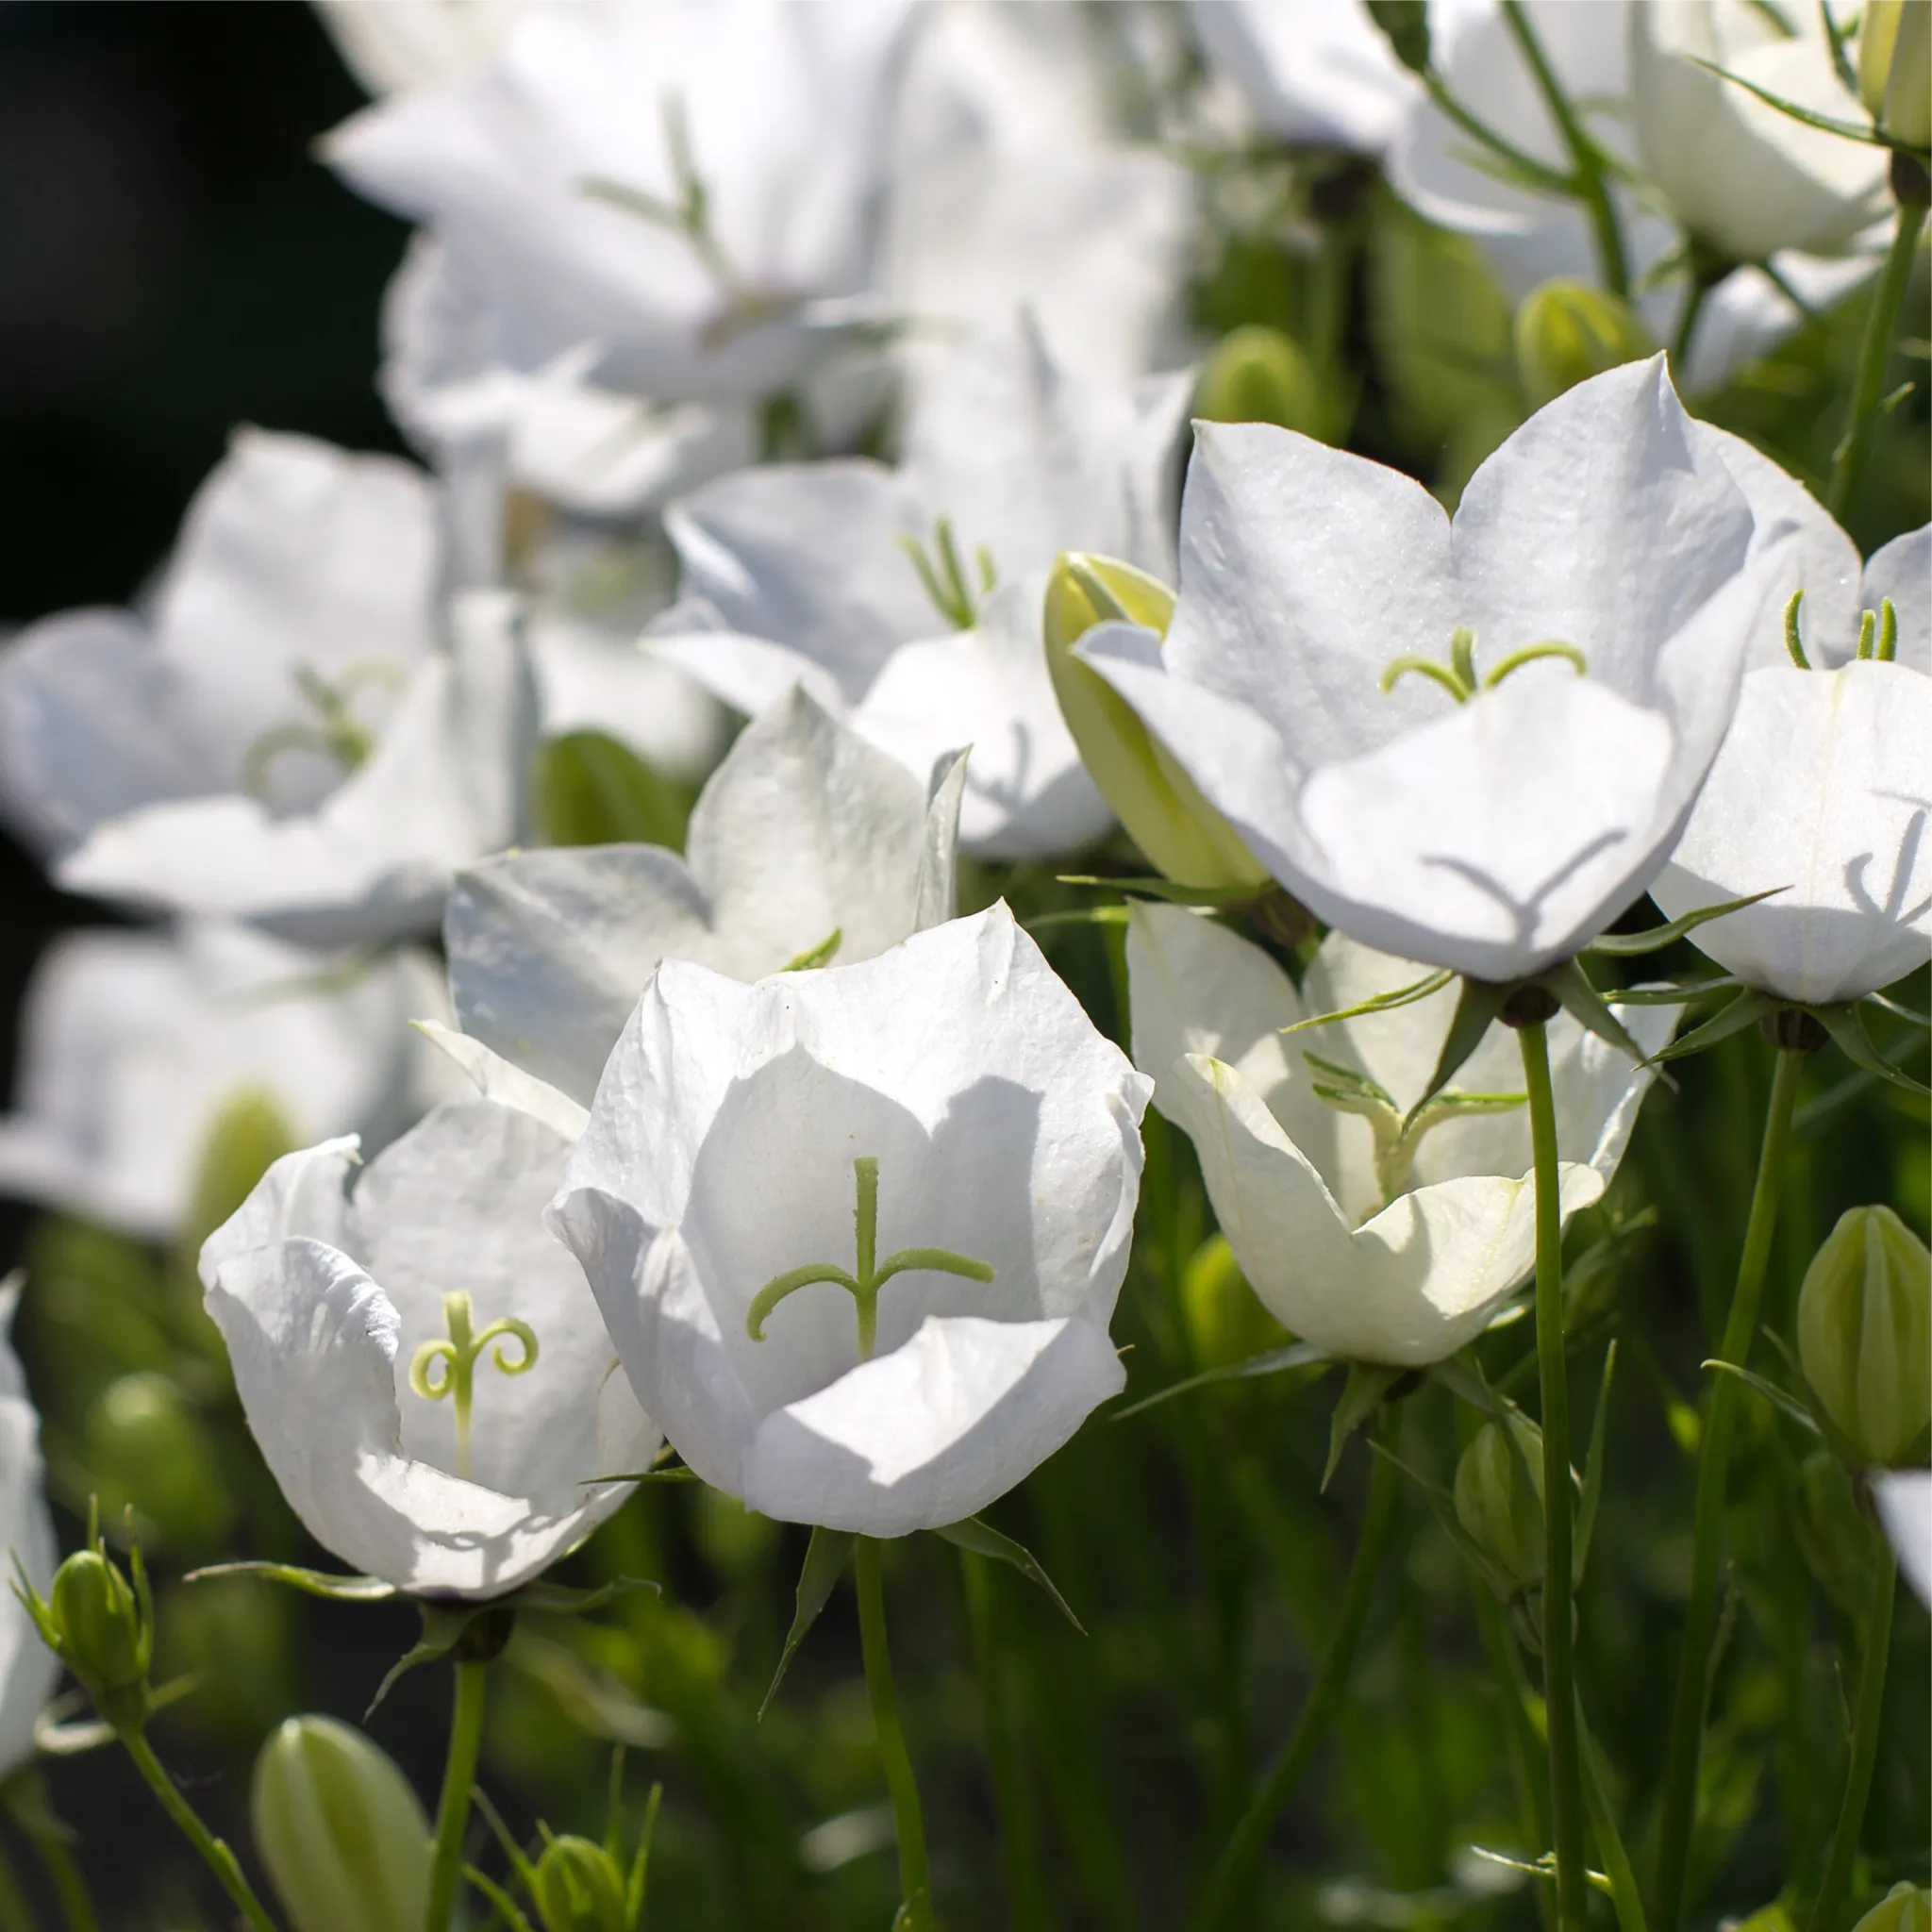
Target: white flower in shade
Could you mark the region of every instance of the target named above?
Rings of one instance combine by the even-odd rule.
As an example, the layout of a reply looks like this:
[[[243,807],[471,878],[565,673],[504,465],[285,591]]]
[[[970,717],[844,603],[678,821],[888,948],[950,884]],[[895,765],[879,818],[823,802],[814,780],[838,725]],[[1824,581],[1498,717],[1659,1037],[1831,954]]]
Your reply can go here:
[[[1186,377],[1165,377],[1118,390],[1089,382],[1055,358],[1034,324],[1026,320],[961,352],[912,416],[899,469],[863,460],[765,467],[718,481],[673,508],[666,522],[684,566],[686,601],[653,626],[657,648],[724,700],[754,715],[796,683],[850,713],[856,729],[923,777],[939,749],[972,743],[961,836],[968,849],[997,857],[1034,857],[1075,848],[1104,832],[1110,817],[1084,771],[1053,693],[1041,629],[1045,572],[1062,548],[1090,548],[1160,572],[1173,561],[1165,489],[1187,392]]]
[[[278,1160],[239,1212],[204,1245],[200,1261],[208,1311],[225,1337],[246,1419],[287,1500],[317,1541],[352,1567],[415,1594],[487,1599],[513,1589],[575,1547],[628,1497],[630,1486],[593,1479],[647,1467],[662,1439],[635,1403],[577,1265],[544,1231],[541,1209],[570,1157],[570,1140],[529,1113],[481,1099],[445,1104],[363,1169],[353,1139],[334,1141]]]
[[[1521,1062],[1515,1035],[1496,1024],[1444,1091],[1419,1111],[1457,1006],[1453,987],[1411,1005],[1290,1035],[1281,1029],[1414,982],[1420,968],[1330,933],[1297,989],[1263,950],[1184,908],[1137,905],[1130,917],[1127,948],[1135,1063],[1155,1078],[1154,1106],[1193,1139],[1216,1219],[1261,1302],[1297,1337],[1341,1357],[1406,1368],[1440,1361],[1477,1335],[1533,1268],[1535,1182]],[[1652,1075],[1563,1014],[1550,1023],[1564,1216],[1597,1200],[1615,1172]],[[1647,1051],[1663,1044],[1674,1023],[1666,1009],[1640,1007],[1620,1015]]]
[[[1932,1607],[1932,1471],[1874,1471],[1871,1477],[1873,1494],[1883,1527],[1898,1556],[1900,1567],[1922,1602]]]
[[[1004,906],[927,931],[867,963],[741,984],[691,963],[661,966],[612,1057],[551,1216],[588,1274],[635,1390],[698,1475],[772,1517],[888,1537],[971,1517],[1051,1455],[1124,1379],[1107,1329],[1127,1259],[1141,1159],[1138,1123],[1149,1086],[1100,1035]]]
[[[1793,27],[1750,0],[1636,0],[1629,9],[1631,117],[1642,169],[1690,233],[1726,259],[1757,261],[1787,249],[1837,254],[1887,216],[1887,160],[1883,150],[1807,126],[1711,70],[1722,69],[1814,112],[1856,124],[1862,119],[1857,99],[1840,80],[1817,9],[1794,9]]]
[[[145,907],[258,921],[319,945],[433,926],[453,868],[511,836],[525,710],[521,655],[501,596],[473,591],[450,608],[451,648],[439,649],[434,618],[439,539],[432,488],[421,473],[387,458],[354,457],[307,439],[243,432],[195,500],[148,622],[120,611],[73,612],[28,627],[0,657],[0,801],[66,889]]]
[[[412,1016],[447,1011],[441,975],[426,955],[402,950],[366,965],[307,952],[249,929],[192,922],[177,932],[83,931],[58,940],[36,970],[25,1008],[24,1066],[12,1113],[0,1120],[0,1191],[148,1237],[167,1238],[187,1214],[210,1129],[238,1103],[258,1104],[294,1143],[356,1130],[380,1145],[454,1086],[441,1061],[408,1027]]]
[[[1181,591],[1163,649],[1150,632],[1117,624],[1092,632],[1078,652],[1118,689],[1275,877],[1322,917],[1369,945],[1491,980],[1530,975],[1572,955],[1642,893],[1674,847],[1733,711],[1743,655],[1766,610],[1782,548],[1765,545],[1746,566],[1754,517],[1718,454],[1691,430],[1657,358],[1581,383],[1537,414],[1477,470],[1452,522],[1417,484],[1392,471],[1269,425],[1200,425],[1183,507]]]
[[[849,963],[868,958],[952,912],[952,853],[958,785],[941,785],[930,805],[911,775],[839,723],[798,690],[744,730],[702,793],[691,819],[685,856],[640,843],[502,854],[459,876],[444,921],[452,997],[463,1030],[504,1059],[588,1104],[609,1054],[651,974],[665,957],[696,960],[741,980],[761,978],[801,959]]]
[[[316,0],[317,8],[346,65],[371,94],[378,95],[448,80],[483,66],[498,49],[509,26],[528,0]]]
[[[39,1419],[8,1334],[17,1304],[20,1276],[0,1283],[0,1558],[12,1570],[15,1561],[28,1585],[44,1597],[50,1588],[59,1556],[46,1500]],[[52,1694],[61,1666],[42,1641],[25,1607],[9,1589],[0,1603],[0,1776],[8,1776],[34,1755],[36,1720]]]

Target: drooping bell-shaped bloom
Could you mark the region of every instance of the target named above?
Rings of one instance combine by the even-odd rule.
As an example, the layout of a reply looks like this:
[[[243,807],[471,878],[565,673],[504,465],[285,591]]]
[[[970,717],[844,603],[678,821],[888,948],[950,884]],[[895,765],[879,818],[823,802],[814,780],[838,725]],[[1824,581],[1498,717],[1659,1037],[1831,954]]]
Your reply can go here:
[[[1761,621],[1782,551],[1773,542],[1751,553],[1754,516],[1717,453],[1693,433],[1657,358],[1581,383],[1541,411],[1480,467],[1452,522],[1420,487],[1395,472],[1270,425],[1200,425],[1184,503],[1180,594],[1163,647],[1149,632],[1119,624],[1091,632],[1078,652],[1118,689],[1278,880],[1328,923],[1380,949],[1495,981],[1531,974],[1572,955],[1641,895],[1671,853],[1732,714],[1744,652]]]
[[[629,1495],[629,1485],[595,1480],[645,1468],[662,1440],[634,1400],[578,1267],[543,1228],[542,1205],[563,1174],[571,1141],[530,1113],[480,1099],[446,1103],[364,1168],[351,1137],[279,1159],[239,1212],[205,1243],[200,1260],[208,1310],[223,1333],[249,1425],[287,1500],[317,1541],[353,1568],[413,1593],[485,1599],[514,1589],[580,1542]]]
[[[1141,1160],[1138,1124],[1149,1084],[1105,1041],[1003,905],[927,931],[864,963],[741,984],[694,964],[668,960],[658,972],[613,1054],[551,1217],[589,1276],[635,1390],[698,1475],[772,1517],[888,1537],[971,1517],[1051,1455],[1124,1379],[1107,1330],[1126,1261]]]
[[[1521,1061],[1513,1033],[1495,1025],[1444,1091],[1420,1109],[1457,1005],[1453,986],[1408,1006],[1287,1035],[1281,1029],[1413,983],[1421,969],[1330,933],[1299,989],[1263,950],[1185,908],[1141,905],[1131,912],[1127,949],[1135,1063],[1155,1078],[1154,1105],[1193,1139],[1215,1215],[1247,1278],[1270,1311],[1297,1337],[1344,1358],[1411,1368],[1444,1358],[1477,1335],[1533,1268],[1535,1182]],[[1562,1014],[1550,1023],[1563,1215],[1596,1201],[1615,1173],[1652,1074]],[[1647,1050],[1663,1044],[1673,1023],[1665,1009],[1646,1007],[1621,1015]]]
[[[1874,1472],[1871,1489],[1884,1529],[1897,1554],[1900,1567],[1922,1602],[1932,1607],[1932,1471]]]
[[[58,940],[37,969],[25,1007],[23,1070],[12,1112],[0,1121],[0,1191],[147,1237],[168,1239],[187,1215],[212,1131],[239,1107],[249,1108],[262,1141],[287,1146],[353,1131],[380,1146],[454,1086],[439,1057],[409,1029],[412,1017],[447,1010],[440,974],[426,956],[408,949],[364,964],[308,952],[247,928],[192,922],[176,932],[85,931]]]
[[[0,1552],[9,1553],[31,1590],[44,1596],[50,1590],[59,1558],[45,1493],[45,1472],[40,1442],[40,1420],[8,1334],[17,1304],[20,1277],[0,1283]],[[42,1641],[27,1609],[10,1589],[0,1602],[0,1776],[8,1776],[34,1756],[36,1721],[52,1695],[61,1666]]]
[[[589,1104],[609,1054],[652,972],[664,958],[693,959],[738,979],[754,980],[800,961],[850,963],[870,958],[952,911],[952,850],[958,787],[942,787],[930,805],[909,774],[844,727],[804,691],[796,690],[742,733],[702,793],[691,818],[685,856],[641,843],[501,854],[459,876],[444,924],[452,996],[463,1031],[515,1066]]]
[[[503,599],[479,591],[454,602],[447,650],[437,642],[438,520],[428,479],[389,458],[351,456],[308,439],[244,431],[196,498],[148,621],[119,611],[75,611],[30,626],[0,655],[0,803],[68,889],[150,908],[254,920],[317,945],[379,938],[434,924],[452,869],[511,837],[525,711],[522,661]]]

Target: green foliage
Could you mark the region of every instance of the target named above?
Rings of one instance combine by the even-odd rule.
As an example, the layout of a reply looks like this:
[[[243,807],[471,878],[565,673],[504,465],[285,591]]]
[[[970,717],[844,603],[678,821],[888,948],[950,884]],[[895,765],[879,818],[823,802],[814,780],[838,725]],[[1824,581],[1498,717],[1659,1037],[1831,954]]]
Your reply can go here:
[[[616,739],[597,731],[575,731],[547,741],[540,749],[533,791],[536,823],[544,841],[560,846],[636,841],[681,850],[697,789],[657,771]]]

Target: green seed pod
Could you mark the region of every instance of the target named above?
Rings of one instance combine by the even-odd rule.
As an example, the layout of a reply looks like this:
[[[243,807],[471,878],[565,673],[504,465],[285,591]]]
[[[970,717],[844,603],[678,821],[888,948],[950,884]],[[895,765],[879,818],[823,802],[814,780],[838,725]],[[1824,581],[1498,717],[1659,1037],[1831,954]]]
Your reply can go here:
[[[546,1932],[628,1932],[625,1878],[605,1848],[579,1837],[566,1836],[550,1840],[536,1866],[532,1887],[537,1907]]]
[[[1334,414],[1333,402],[1310,359],[1290,335],[1266,325],[1254,325],[1238,327],[1225,336],[1206,363],[1195,395],[1195,415],[1222,423],[1266,423],[1324,440]]]
[[[1124,619],[1164,635],[1174,608],[1174,592],[1130,565],[1099,557],[1064,555],[1058,560],[1046,592],[1044,625],[1047,663],[1063,716],[1095,784],[1150,862],[1174,882],[1202,889],[1260,891],[1270,877],[1225,820],[1202,796],[1186,771],[1156,741],[1125,701],[1093,670],[1072,654],[1082,637],[1101,622]]]
[[[1511,1413],[1508,1437],[1497,1422],[1486,1423],[1465,1448],[1457,1463],[1453,1491],[1457,1517],[1466,1534],[1508,1583],[1512,1596],[1541,1585],[1545,1568],[1541,1433],[1534,1423]]]
[[[1862,1917],[1854,1928],[1854,1932],[1932,1932],[1932,1890],[1902,1881],[1893,1887],[1884,1899]]]
[[[1858,76],[1860,98],[1882,134],[1903,144],[1922,148],[1932,142],[1932,0],[1869,0],[1862,13],[1858,41]]]
[[[1932,1416],[1932,1255],[1889,1207],[1863,1207],[1846,1212],[1822,1245],[1806,1274],[1799,1299],[1798,1332],[1800,1364],[1819,1407],[1856,1466],[1895,1466],[1912,1459]]]
[[[151,1641],[140,1599],[112,1559],[100,1548],[87,1548],[68,1557],[56,1574],[49,1599],[53,1626],[58,1633],[58,1652],[110,1722],[136,1722],[144,1709]]]
[[[427,1907],[431,1868],[430,1828],[415,1791],[395,1763],[362,1733],[326,1717],[312,1715],[288,1719],[271,1735],[256,1761],[250,1811],[257,1848],[296,1932],[419,1932]]]
[[[90,1460],[102,1481],[104,1502],[110,1515],[128,1503],[171,1543],[196,1551],[220,1544],[233,1522],[233,1506],[207,1429],[171,1377],[144,1370],[122,1376],[107,1386],[90,1407],[85,1430]]]
[[[1531,291],[1518,308],[1513,329],[1519,372],[1532,408],[1540,408],[1583,380],[1652,354],[1655,347],[1635,313],[1619,297],[1579,282],[1558,278],[1544,283]]]

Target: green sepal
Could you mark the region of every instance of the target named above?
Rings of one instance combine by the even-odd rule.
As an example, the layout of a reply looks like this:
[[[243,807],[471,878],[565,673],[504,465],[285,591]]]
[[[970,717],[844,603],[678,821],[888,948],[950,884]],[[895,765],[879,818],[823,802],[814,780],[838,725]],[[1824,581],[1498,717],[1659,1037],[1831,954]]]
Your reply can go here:
[[[1405,1130],[1414,1124],[1424,1108],[1441,1091],[1480,1045],[1491,1025],[1500,1018],[1512,990],[1508,985],[1464,976],[1462,980],[1457,1008],[1428,1085],[1410,1109],[1404,1123]],[[1443,984],[1454,974],[1440,975]]]
[[[1824,1433],[1818,1420],[1800,1399],[1747,1368],[1711,1357],[1701,1364],[1702,1368],[1732,1375],[1772,1403],[1776,1407],[1813,1435],[1823,1438]]]
[[[1723,79],[1743,89],[1778,111],[1802,124],[1867,145],[1887,149],[1901,145],[1882,138],[1869,126],[1821,114],[1805,108],[1712,62],[1691,56],[1687,56],[1692,62]]]
[[[1050,912],[1033,917],[1022,922],[1025,930],[1031,933],[1065,925],[1126,926],[1132,911],[1128,906],[1108,904]]]
[[[1900,1019],[1924,1029],[1932,1029],[1932,1015],[1921,1013],[1879,992],[1873,992],[1863,996],[1863,1003],[1872,1005]]]
[[[72,1691],[53,1700],[37,1715],[33,1732],[35,1750],[50,1757],[77,1756],[119,1741],[119,1734],[113,1725],[102,1718],[84,1719],[68,1716],[86,1707],[85,1692]],[[201,1673],[189,1673],[172,1679],[149,1691],[145,1705],[148,1716],[188,1697],[199,1689],[203,1680]]]
[[[1037,1558],[1023,1545],[996,1530],[976,1516],[935,1528],[934,1533],[963,1550],[1010,1565],[1043,1591],[1074,1629],[1084,1637],[1088,1632]]]
[[[395,1586],[374,1576],[326,1573],[293,1565],[259,1560],[239,1560],[201,1568],[187,1574],[183,1580],[191,1583],[208,1579],[244,1574],[254,1575],[301,1591],[305,1593],[339,1602],[372,1603],[388,1601],[404,1593]]]
[[[1607,1424],[1617,1350],[1614,1339],[1607,1350],[1575,1520],[1572,1572],[1574,1590],[1582,1586],[1605,1478]]]
[[[1932,1091],[1886,1060],[1877,1053],[1867,1033],[1856,1001],[1802,1008],[1823,1025],[1841,1053],[1858,1068],[1915,1096],[1932,1099]]]
[[[1432,52],[1426,0],[1366,0],[1366,10],[1388,42],[1398,62],[1410,72],[1421,75],[1428,71]]]
[[[857,1541],[856,1533],[817,1526],[813,1527],[795,1592],[795,1612],[773,1677],[758,1711],[760,1719],[774,1698],[804,1639],[824,1609],[840,1576],[850,1558]]]
[[[1161,900],[1188,907],[1224,908],[1250,904],[1258,894],[1258,888],[1203,888],[1182,885],[1160,876],[1147,875],[1110,876],[1072,874],[1056,876],[1056,884],[1104,889]]]
[[[381,1680],[361,1720],[366,1725],[400,1677],[422,1666],[449,1657],[469,1634],[473,1624],[484,1616],[501,1609],[500,1603],[449,1603],[420,1600],[417,1605],[423,1626],[422,1638],[391,1666]]]
[[[814,945],[799,952],[778,970],[783,974],[817,969],[827,965],[838,952],[843,941],[842,927],[834,926],[828,935]]]
[[[1297,1342],[1229,1364],[1220,1365],[1186,1378],[1113,1412],[1111,1420],[1118,1423],[1141,1413],[1171,1399],[1207,1386],[1270,1375],[1310,1365],[1325,1364],[1334,1358],[1313,1343]]]
[[[474,1865],[466,1864],[462,1867],[465,1879],[491,1905],[496,1915],[511,1932],[536,1932],[536,1928],[507,1891]]]
[[[1381,1441],[1371,1439],[1371,1452],[1385,1458],[1423,1493],[1445,1536],[1501,1603],[1510,1603],[1517,1593],[1514,1582],[1486,1554],[1462,1526],[1455,1507],[1452,1492],[1424,1474]]]
[[[1641,932],[1629,934],[1604,934],[1578,950],[1585,955],[1624,958],[1643,956],[1660,950],[1707,923],[1788,891],[1790,887],[1779,887],[1703,908]]]
[[[661,1593],[661,1587],[657,1581],[621,1576],[589,1589],[575,1589],[552,1583],[541,1578],[526,1583],[501,1597],[491,1599],[479,1607],[503,1607],[544,1614],[575,1617],[587,1615],[619,1599],[641,1591]]]
[[[1689,1005],[1743,989],[1744,983],[1734,974],[1721,974],[1697,979],[1657,983],[1619,990],[1615,996],[1617,1005],[1637,1007],[1680,1005]]]
[[[1324,1493],[1337,1469],[1349,1438],[1371,1418],[1390,1390],[1407,1371],[1380,1364],[1351,1362],[1348,1376],[1331,1418],[1329,1447],[1320,1488]]]
[[[582,1480],[580,1487],[595,1487],[620,1482],[636,1484],[675,1482],[679,1483],[702,1481],[696,1473],[685,1465],[678,1464],[646,1471],[606,1475]]]
[[[1620,1932],[1649,1932],[1634,1871],[1614,1814],[1607,1769],[1583,1712],[1578,1692],[1575,1712],[1585,1804],[1598,1852],[1607,1869],[1607,1882]]]
[[[1653,1061],[1615,1015],[1600,991],[1592,984],[1579,960],[1573,958],[1539,975],[1536,983],[1555,997],[1568,1013],[1589,1031],[1621,1050],[1641,1067]]]
[[[1348,1008],[1304,1019],[1278,1030],[1285,1035],[1357,1018],[1395,1009],[1427,998],[1450,984],[1456,975],[1448,970],[1439,970],[1407,986],[1376,995]]]
[[[1757,990],[1745,990],[1710,1018],[1658,1050],[1653,1058],[1659,1061],[1676,1060],[1706,1050],[1750,1026],[1776,1008],[1775,1000]]]

